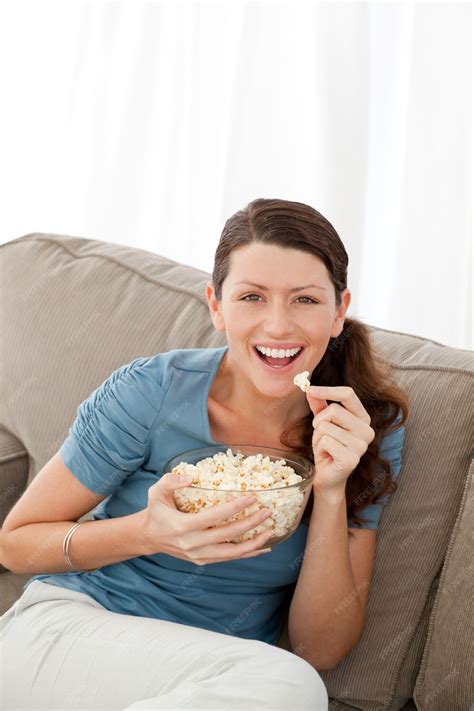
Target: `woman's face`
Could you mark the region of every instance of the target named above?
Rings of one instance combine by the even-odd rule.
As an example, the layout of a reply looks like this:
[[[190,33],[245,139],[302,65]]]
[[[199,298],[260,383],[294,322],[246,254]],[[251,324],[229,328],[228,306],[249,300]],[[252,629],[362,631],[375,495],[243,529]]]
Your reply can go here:
[[[334,288],[324,263],[317,257],[303,251],[255,242],[232,250],[230,270],[223,283],[221,303],[215,299],[212,282],[208,282],[206,292],[214,325],[217,331],[225,331],[229,347],[229,355],[261,395],[273,397],[296,390],[293,381],[295,375],[305,370],[311,373],[323,357],[331,337],[341,334],[345,315],[351,299],[348,288],[343,292],[341,307],[336,307]],[[286,348],[301,346],[302,350],[288,366],[274,368],[264,362],[254,349],[257,344]]]

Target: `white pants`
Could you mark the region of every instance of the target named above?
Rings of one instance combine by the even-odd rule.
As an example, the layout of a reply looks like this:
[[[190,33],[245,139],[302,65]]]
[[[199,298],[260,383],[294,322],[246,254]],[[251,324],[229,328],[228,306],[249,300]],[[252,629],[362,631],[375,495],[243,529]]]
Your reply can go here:
[[[245,711],[249,710],[302,709],[309,711],[328,711],[328,695],[321,677],[311,665],[291,652],[257,640],[249,640],[178,623],[117,613],[108,610],[88,595],[34,580],[15,603],[0,619],[0,707],[2,711],[52,709],[63,711],[71,709],[93,710],[100,709],[126,710],[212,709]]]

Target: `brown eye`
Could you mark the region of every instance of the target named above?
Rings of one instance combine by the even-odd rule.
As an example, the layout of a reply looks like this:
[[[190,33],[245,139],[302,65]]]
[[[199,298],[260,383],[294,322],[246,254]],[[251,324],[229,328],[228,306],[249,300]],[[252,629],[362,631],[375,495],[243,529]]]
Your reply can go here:
[[[320,303],[315,300],[309,297],[297,297],[300,299],[305,299],[309,300],[310,303],[314,303],[315,304]]]
[[[310,297],[302,296],[304,297],[298,297],[298,301],[300,299],[306,299],[307,301],[306,303],[310,302],[309,303],[317,304],[321,302],[319,302]],[[260,296],[256,294],[249,294],[238,300],[242,300],[246,301],[250,296],[255,296],[260,299]]]

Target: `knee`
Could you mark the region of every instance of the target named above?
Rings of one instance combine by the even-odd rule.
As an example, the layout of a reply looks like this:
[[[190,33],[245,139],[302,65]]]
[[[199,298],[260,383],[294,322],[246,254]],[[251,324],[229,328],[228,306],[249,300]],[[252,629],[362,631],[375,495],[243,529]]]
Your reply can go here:
[[[327,690],[321,677],[315,668],[305,660],[290,651],[285,652],[290,658],[284,659],[285,678],[295,683],[288,684],[287,689],[288,708],[295,709],[311,709],[311,711],[327,711],[329,702],[328,697]]]
[[[247,660],[247,664],[254,669],[259,668],[261,679],[266,679],[267,694],[274,699],[268,708],[316,711],[327,711],[329,702],[328,695],[325,685],[317,670],[304,659],[289,651],[262,643],[256,643],[264,646],[255,649],[255,656]]]

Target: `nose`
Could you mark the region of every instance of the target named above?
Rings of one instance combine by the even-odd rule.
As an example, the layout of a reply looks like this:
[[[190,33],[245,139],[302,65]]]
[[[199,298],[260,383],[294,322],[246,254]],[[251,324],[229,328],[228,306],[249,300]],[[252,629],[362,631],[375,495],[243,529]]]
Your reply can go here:
[[[266,321],[266,332],[268,333],[269,339],[282,340],[293,332],[290,318],[285,307],[275,304],[270,307]]]

